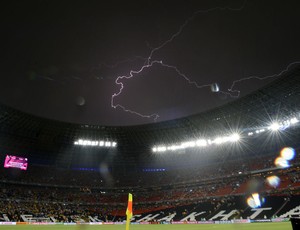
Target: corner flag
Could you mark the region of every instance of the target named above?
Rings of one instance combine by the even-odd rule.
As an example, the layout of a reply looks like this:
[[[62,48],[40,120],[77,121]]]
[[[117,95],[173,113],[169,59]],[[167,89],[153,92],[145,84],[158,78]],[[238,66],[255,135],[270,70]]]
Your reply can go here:
[[[126,213],[127,218],[126,219],[126,230],[130,230],[129,229],[130,220],[133,214],[132,207],[133,198],[131,193],[129,193],[128,199],[128,203]]]

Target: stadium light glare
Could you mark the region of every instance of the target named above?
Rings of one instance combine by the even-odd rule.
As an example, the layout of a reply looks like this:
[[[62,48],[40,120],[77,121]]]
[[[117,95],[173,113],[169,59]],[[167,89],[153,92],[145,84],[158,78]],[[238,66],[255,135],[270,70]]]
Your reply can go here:
[[[157,146],[157,151],[160,152],[164,152],[168,149],[164,146],[159,146],[158,148]]]
[[[219,144],[223,143],[224,142],[223,138],[219,137],[216,138],[212,141],[213,143],[218,145]]]
[[[235,142],[240,140],[240,135],[236,133],[234,134],[229,137],[229,141],[234,142]]]
[[[295,124],[299,122],[299,120],[295,117],[294,117],[290,119],[290,123],[293,124]]]
[[[235,142],[239,140],[240,139],[240,135],[236,133],[233,134],[229,136],[225,136],[217,137],[215,139],[211,140],[212,139],[204,140],[206,139],[201,139],[194,141],[194,140],[183,142],[179,144],[175,144],[167,146],[157,146],[152,148],[152,151],[155,152],[176,151],[175,150],[190,148],[200,147],[204,147],[208,145],[212,145],[213,144],[218,145],[229,142]]]
[[[196,141],[196,145],[200,147],[203,147],[207,146],[207,141],[203,139],[198,140]]]
[[[74,145],[87,146],[92,146],[109,147],[116,147],[117,145],[117,143],[116,142],[106,141],[87,140],[85,139],[79,139],[76,141],[74,141]]]
[[[105,141],[105,146],[108,147],[112,146],[111,145],[111,142],[107,141],[106,143]]]
[[[279,130],[280,126],[279,123],[275,122],[273,123],[269,126],[269,128],[270,130],[275,131]]]

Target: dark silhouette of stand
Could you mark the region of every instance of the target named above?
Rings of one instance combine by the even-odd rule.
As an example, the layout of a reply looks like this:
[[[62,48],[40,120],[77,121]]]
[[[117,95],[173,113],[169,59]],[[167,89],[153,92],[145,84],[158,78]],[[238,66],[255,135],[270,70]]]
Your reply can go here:
[[[290,219],[292,226],[293,230],[300,230],[300,218],[292,218]]]

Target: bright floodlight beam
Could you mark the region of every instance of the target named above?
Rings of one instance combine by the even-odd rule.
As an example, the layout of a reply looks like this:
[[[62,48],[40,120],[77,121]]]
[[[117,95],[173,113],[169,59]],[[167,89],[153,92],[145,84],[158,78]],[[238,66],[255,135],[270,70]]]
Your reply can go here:
[[[74,141],[74,145],[85,146],[94,146],[107,147],[111,147],[113,148],[117,147],[117,142],[105,141],[101,140],[101,141],[90,140],[84,139],[79,139],[76,141]]]
[[[235,142],[236,142],[240,140],[240,135],[238,133],[234,133],[234,134],[230,136],[230,141]]]
[[[269,127],[270,130],[274,131],[278,131],[280,127],[280,126],[277,122],[273,122],[275,123],[272,123]]]

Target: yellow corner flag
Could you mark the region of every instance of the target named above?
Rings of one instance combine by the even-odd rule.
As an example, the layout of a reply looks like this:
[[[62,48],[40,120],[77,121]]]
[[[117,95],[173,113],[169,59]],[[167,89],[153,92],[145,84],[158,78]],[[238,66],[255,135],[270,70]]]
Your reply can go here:
[[[132,207],[133,197],[131,193],[129,193],[128,199],[128,203],[126,213],[127,218],[126,219],[126,230],[129,230],[130,220],[133,214]]]

